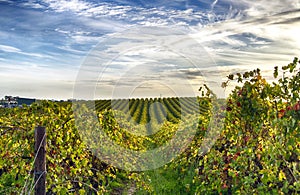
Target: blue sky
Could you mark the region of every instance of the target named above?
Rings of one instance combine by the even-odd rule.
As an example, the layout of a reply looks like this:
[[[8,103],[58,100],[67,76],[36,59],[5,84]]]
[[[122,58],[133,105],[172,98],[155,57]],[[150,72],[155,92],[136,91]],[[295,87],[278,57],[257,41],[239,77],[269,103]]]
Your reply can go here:
[[[300,46],[300,0],[253,1],[247,0],[175,0],[171,1],[163,0],[148,1],[144,0],[132,1],[119,0],[109,1],[60,0],[20,1],[0,0],[0,97],[7,95],[53,99],[84,98],[105,98],[165,96],[190,96],[196,94],[201,83],[206,83],[221,96],[227,95],[219,86],[229,73],[248,70],[259,67],[263,70],[266,77],[270,76],[275,65],[287,65],[294,57],[299,56]]]

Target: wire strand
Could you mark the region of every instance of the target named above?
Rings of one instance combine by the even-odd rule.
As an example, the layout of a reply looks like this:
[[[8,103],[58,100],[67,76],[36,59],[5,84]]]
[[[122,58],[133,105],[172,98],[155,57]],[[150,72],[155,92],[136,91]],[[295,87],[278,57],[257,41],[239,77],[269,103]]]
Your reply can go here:
[[[27,183],[29,179],[31,174],[31,170],[33,169],[37,156],[37,154],[38,154],[44,140],[46,136],[46,133],[45,133],[42,139],[37,151],[35,156],[31,167],[33,168],[29,171],[28,177],[27,175],[26,181],[24,185],[20,194],[23,195],[24,191],[26,191]],[[30,186],[34,185],[33,184],[33,182],[31,182]],[[34,179],[33,180],[34,182]]]

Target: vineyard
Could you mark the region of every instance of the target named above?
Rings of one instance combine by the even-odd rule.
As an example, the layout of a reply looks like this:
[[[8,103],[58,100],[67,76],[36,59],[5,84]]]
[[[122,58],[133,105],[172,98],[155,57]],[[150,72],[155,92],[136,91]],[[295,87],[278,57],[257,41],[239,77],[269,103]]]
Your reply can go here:
[[[300,75],[299,62],[296,57],[293,62],[281,68],[274,67],[274,82],[269,84],[258,69],[243,73],[229,75],[227,81],[223,83],[223,87],[235,83],[242,84],[234,89],[226,100],[216,99],[207,86],[202,96],[196,97],[181,97],[82,101],[70,103],[55,103],[48,101],[41,101],[29,106],[10,109],[0,108],[0,194],[34,194],[33,164],[35,159],[34,152],[34,127],[45,126],[47,131],[46,182],[47,194],[240,194],[300,194]],[[104,135],[109,137],[117,146],[144,154],[150,150],[161,148],[176,136],[189,142],[183,149],[174,146],[170,152],[162,152],[150,159],[142,159],[122,153],[113,153],[109,156],[105,154],[111,150],[109,143],[102,139]],[[154,169],[146,170],[144,166],[150,166],[152,161],[168,159],[177,152],[176,156],[169,161]],[[114,159],[123,159],[125,162],[116,162],[116,166],[108,163]],[[99,152],[99,139],[101,142],[103,153]],[[118,163],[128,168],[121,169]],[[91,128],[100,125],[101,129]],[[92,120],[96,116],[96,121]]]
[[[165,120],[175,123],[177,123],[181,116],[186,115],[199,113],[199,109],[201,104],[201,110],[207,110],[208,108],[205,102],[207,100],[194,97],[183,97],[179,98],[169,98],[131,99],[105,100],[101,100],[95,101],[95,109],[99,112],[106,110],[116,110],[125,113],[129,113],[127,120],[132,120],[138,124],[145,124],[151,122],[160,124]]]

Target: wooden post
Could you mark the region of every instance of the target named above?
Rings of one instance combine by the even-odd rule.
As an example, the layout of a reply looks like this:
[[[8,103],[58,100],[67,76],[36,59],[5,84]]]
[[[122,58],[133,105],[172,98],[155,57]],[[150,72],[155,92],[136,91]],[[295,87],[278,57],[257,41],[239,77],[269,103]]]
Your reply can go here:
[[[46,131],[45,127],[41,127],[39,126],[35,128],[35,152],[36,158],[34,167],[35,181],[35,195],[45,195],[46,193]]]

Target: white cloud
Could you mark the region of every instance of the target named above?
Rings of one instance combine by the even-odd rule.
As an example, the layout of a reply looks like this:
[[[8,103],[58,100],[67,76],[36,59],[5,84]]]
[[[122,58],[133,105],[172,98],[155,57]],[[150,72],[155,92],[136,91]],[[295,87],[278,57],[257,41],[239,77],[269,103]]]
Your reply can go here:
[[[22,6],[29,7],[37,9],[43,9],[46,7],[38,3],[31,1],[29,1],[21,4],[24,5]]]
[[[43,0],[44,3],[48,4],[49,8],[50,8],[58,12],[70,11],[77,12],[81,12],[85,10],[90,8],[91,6],[91,4],[84,1],[78,0]]]
[[[214,1],[211,5],[211,9],[213,10],[215,6],[218,2],[218,0],[214,0]]]
[[[71,38],[73,39],[74,43],[79,44],[95,43],[97,43],[103,38],[99,36],[94,36],[78,35],[72,35]]]
[[[207,12],[206,14],[200,11],[195,11],[192,9],[181,10],[171,9],[161,7],[159,8],[147,8],[128,6],[121,6],[111,3],[99,2],[95,3],[78,0],[43,0],[44,4],[48,5],[46,8],[60,13],[67,12],[71,12],[77,15],[91,18],[95,18],[101,23],[100,19],[107,19],[108,24],[113,21],[123,21],[122,27],[129,27],[133,23],[140,25],[149,26],[153,26],[158,25],[162,26],[171,24],[176,25],[188,25],[188,22],[194,21],[195,22],[208,23]],[[42,5],[37,2],[35,6],[34,3],[27,3],[28,6],[32,5],[33,8],[38,8]],[[217,17],[214,16],[211,20],[215,20]],[[110,25],[110,27],[114,27],[114,25]]]
[[[18,48],[10,46],[4,45],[0,45],[0,50],[4,51],[2,52],[15,53],[23,55],[35,57],[42,58],[52,58],[52,56],[47,55],[38,53],[28,52],[24,52]]]
[[[15,47],[4,45],[0,45],[0,50],[1,50],[5,52],[21,52],[21,50]]]
[[[78,22],[91,29],[91,32],[95,32],[97,33],[101,32],[106,33],[118,32],[122,30],[126,29],[126,23],[121,22],[110,19],[98,19],[94,18],[80,17],[82,18],[78,18]]]
[[[215,65],[206,54],[201,46],[179,29],[173,29],[175,27],[163,28],[157,27],[152,27],[136,28],[125,32],[117,33],[103,41],[93,52],[98,58],[92,55],[88,56],[87,60],[82,67],[83,75],[86,79],[91,78],[98,78],[100,74],[102,80],[109,81],[110,85],[115,86],[115,82],[119,83],[118,87],[129,91],[144,82],[150,82],[155,81],[163,84],[167,84],[175,90],[180,91],[180,96],[185,91],[187,96],[196,91],[198,86],[187,91],[187,85],[199,82],[203,76],[199,72],[189,71],[193,68],[197,70],[210,67],[214,67]],[[105,91],[109,92],[107,83],[100,82],[98,88],[101,92]],[[153,89],[141,89],[142,93],[141,95],[153,92]],[[87,84],[90,85],[89,81]],[[199,73],[200,75],[195,75]]]
[[[82,55],[86,54],[88,52],[80,50],[73,48],[69,45],[64,45],[66,46],[60,46],[56,47],[68,53],[74,53],[79,55],[79,57]],[[55,55],[54,53],[53,55]]]
[[[285,65],[291,61],[294,56],[299,56],[300,46],[300,42],[298,38],[300,31],[300,18],[299,4],[294,4],[289,1],[281,2],[277,1],[273,2],[268,5],[269,2],[261,1],[250,2],[245,0],[237,3],[244,4],[248,6],[245,12],[247,17],[238,18],[227,20],[222,22],[198,27],[193,27],[190,36],[199,42],[216,62],[219,66],[223,66],[223,69],[220,69],[220,74],[225,73],[232,73],[238,71],[244,71],[251,70],[258,67],[264,71],[264,76],[271,80],[272,76],[272,69],[275,65],[280,66]]]
[[[251,16],[257,16],[268,15],[285,11],[290,10],[299,6],[299,0],[276,0],[270,1],[258,0],[254,1],[248,0],[240,0],[243,2],[248,6],[248,9],[245,10],[248,15]]]
[[[198,28],[191,36],[196,39],[201,43],[219,43],[218,46],[223,43],[227,43],[232,48],[235,46],[245,46],[249,43],[259,45],[268,45],[271,49],[278,51],[280,48],[271,48],[275,44],[279,47],[280,44],[289,45],[291,49],[300,47],[299,41],[297,37],[297,33],[299,32],[299,21],[293,19],[300,17],[300,12],[290,13],[292,14],[287,13],[284,15],[273,15],[266,17],[262,19],[258,18],[243,20],[238,20],[234,19],[225,21],[221,23],[216,24]],[[245,34],[249,34],[253,37],[245,38]],[[292,21],[288,23],[285,23],[285,19],[286,20]],[[238,35],[241,37],[232,37]],[[280,22],[280,25],[275,23]],[[284,52],[285,49],[281,48]],[[270,40],[267,42],[264,40]]]

